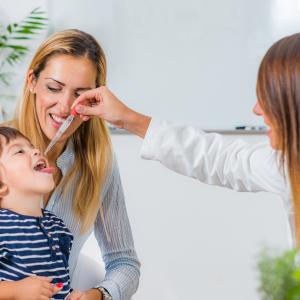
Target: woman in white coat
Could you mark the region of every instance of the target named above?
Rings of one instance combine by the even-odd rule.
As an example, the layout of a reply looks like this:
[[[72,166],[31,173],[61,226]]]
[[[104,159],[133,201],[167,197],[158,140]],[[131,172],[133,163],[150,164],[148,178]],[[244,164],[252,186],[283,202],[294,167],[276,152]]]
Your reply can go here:
[[[175,125],[165,121],[156,120],[132,110],[125,105],[105,87],[91,90],[84,93],[73,104],[83,120],[87,120],[91,117],[100,117],[120,128],[126,129],[144,139],[141,154],[143,158],[160,161],[165,166],[181,174],[198,179],[205,183],[228,187],[240,191],[256,192],[261,191],[267,191],[279,194],[285,198],[293,240],[295,245],[300,243],[300,33],[284,38],[275,43],[268,51],[262,61],[259,69],[257,83],[257,101],[254,107],[254,113],[263,118],[268,128],[269,143],[250,145],[240,140],[227,143],[221,135],[213,133],[207,134],[196,127]]]

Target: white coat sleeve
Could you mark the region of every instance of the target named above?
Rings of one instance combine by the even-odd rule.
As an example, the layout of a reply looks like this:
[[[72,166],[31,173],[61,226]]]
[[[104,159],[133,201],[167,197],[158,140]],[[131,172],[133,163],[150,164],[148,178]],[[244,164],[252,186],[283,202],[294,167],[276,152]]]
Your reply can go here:
[[[168,168],[176,172],[199,180],[202,182],[214,185],[223,186],[239,191],[251,192],[266,191],[283,195],[288,193],[288,186],[282,172],[279,167],[278,160],[275,152],[268,143],[248,144],[240,139],[230,142],[226,141],[222,135],[214,133],[206,133],[194,126],[185,126],[175,125],[165,121],[160,121],[152,119],[142,146],[141,153],[142,158],[159,161]]]

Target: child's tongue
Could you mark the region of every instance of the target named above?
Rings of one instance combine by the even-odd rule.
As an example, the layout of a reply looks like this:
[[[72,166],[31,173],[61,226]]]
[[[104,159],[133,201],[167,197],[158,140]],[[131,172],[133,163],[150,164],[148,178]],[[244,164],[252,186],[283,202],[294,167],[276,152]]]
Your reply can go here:
[[[40,172],[49,173],[49,174],[54,173],[55,169],[54,167],[47,167],[45,168],[40,170]]]

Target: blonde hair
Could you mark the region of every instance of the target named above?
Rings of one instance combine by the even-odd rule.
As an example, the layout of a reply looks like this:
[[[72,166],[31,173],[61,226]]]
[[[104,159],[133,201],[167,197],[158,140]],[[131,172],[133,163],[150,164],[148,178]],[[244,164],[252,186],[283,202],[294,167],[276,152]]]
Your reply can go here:
[[[76,181],[73,202],[73,209],[76,216],[80,220],[81,228],[81,232],[85,232],[91,227],[95,220],[99,209],[103,219],[103,212],[100,197],[107,174],[111,170],[112,158],[112,150],[111,143],[108,131],[104,121],[99,118],[93,118],[88,121],[84,122],[74,133],[71,137],[74,147],[75,158],[74,163],[60,184],[63,188],[63,194],[71,191],[72,182]],[[70,55],[76,57],[87,57],[95,66],[97,70],[96,87],[106,84],[106,62],[104,53],[97,41],[90,35],[84,32],[77,30],[65,30],[54,34],[41,44],[30,64],[28,71],[32,70],[36,79],[38,79],[40,73],[45,67],[49,58],[59,54]],[[35,103],[35,97],[29,90],[27,83],[25,81],[22,100],[16,110],[16,116],[12,123],[20,132],[30,139],[32,143],[42,151],[45,150],[48,141],[40,126],[37,115]]]

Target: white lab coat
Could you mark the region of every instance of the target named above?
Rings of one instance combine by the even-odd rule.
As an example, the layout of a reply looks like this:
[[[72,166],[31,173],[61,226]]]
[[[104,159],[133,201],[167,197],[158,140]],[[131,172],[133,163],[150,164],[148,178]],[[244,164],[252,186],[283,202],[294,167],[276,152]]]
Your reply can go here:
[[[265,191],[278,194],[283,198],[287,212],[289,227],[289,235],[291,246],[295,246],[293,213],[290,186],[279,166],[278,159],[275,152],[268,143],[248,144],[240,139],[230,142],[225,141],[222,135],[214,133],[206,133],[197,127],[176,125],[168,122],[152,119],[142,145],[141,156],[146,159],[159,161],[168,168],[176,172],[199,180],[202,182],[214,185],[222,186],[242,192],[254,192]]]

